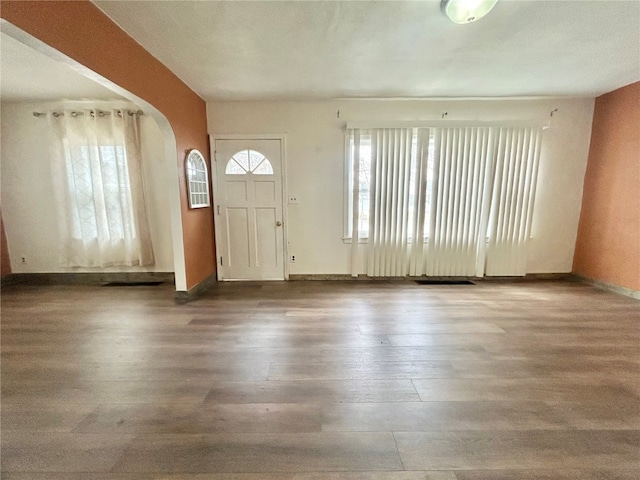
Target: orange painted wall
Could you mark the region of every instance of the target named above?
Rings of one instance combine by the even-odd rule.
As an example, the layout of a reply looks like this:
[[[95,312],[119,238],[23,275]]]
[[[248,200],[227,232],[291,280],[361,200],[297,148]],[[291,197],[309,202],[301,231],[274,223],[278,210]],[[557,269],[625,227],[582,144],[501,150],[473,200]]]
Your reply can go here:
[[[164,114],[171,125],[176,138],[180,180],[182,217],[186,271],[188,289],[215,273],[214,234],[211,208],[189,210],[184,175],[184,159],[186,150],[196,148],[206,155],[209,151],[206,122],[206,103],[174,74],[114,23],[90,1],[3,1],[0,7],[0,17],[139,97],[146,100]]]
[[[585,277],[640,291],[640,81],[596,98],[589,157],[584,185],[584,193],[573,267],[574,272]]]
[[[0,277],[3,277],[8,274],[12,273],[7,243],[4,225],[3,223],[1,209],[0,211],[0,248],[1,252],[0,259]]]

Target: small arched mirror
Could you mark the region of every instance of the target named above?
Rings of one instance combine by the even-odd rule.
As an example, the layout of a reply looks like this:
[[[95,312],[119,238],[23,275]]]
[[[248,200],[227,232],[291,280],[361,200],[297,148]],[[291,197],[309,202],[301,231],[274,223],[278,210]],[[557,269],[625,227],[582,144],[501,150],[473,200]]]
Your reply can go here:
[[[202,154],[197,149],[193,149],[188,152],[185,164],[186,171],[189,203],[189,208],[201,208],[210,206],[208,175],[206,162]]]

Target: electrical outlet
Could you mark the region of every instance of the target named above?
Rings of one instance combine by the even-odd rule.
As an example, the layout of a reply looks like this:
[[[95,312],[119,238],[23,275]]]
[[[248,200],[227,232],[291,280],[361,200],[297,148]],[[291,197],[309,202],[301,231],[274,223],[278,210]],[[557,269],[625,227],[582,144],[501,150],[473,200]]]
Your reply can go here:
[[[22,264],[26,264],[27,263],[27,259],[26,256],[21,256],[21,262]]]
[[[291,204],[299,204],[299,200],[298,200],[297,196],[289,196],[288,203]]]
[[[290,263],[295,263],[296,261],[296,256],[294,255],[290,255]]]

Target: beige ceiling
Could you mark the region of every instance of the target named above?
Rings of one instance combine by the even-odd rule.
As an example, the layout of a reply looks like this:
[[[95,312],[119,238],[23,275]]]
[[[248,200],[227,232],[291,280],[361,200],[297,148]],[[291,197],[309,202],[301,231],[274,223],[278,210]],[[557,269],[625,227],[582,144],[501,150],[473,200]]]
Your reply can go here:
[[[312,99],[346,97],[471,97],[571,95],[592,96],[606,92],[640,79],[640,1],[603,0],[599,1],[534,1],[500,0],[489,16],[473,24],[456,26],[441,13],[438,1],[410,2],[334,2],[94,1],[100,8],[142,45],[205,99]]]
[[[91,80],[72,70],[70,66],[56,61],[33,49],[4,33],[0,33],[0,99],[4,102],[29,101],[55,101],[63,99],[120,99],[120,96]]]

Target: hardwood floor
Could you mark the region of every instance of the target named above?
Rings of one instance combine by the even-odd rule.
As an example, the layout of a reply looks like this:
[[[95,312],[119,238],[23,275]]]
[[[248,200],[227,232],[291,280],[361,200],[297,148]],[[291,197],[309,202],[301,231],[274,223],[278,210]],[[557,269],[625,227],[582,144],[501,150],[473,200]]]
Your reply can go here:
[[[2,290],[2,478],[6,480],[321,480],[627,480],[640,478],[640,301],[569,282],[502,283],[486,282],[469,286],[420,286],[410,282],[309,282],[220,284],[194,303],[175,305],[171,287],[7,287]]]

